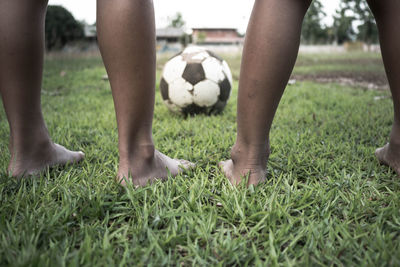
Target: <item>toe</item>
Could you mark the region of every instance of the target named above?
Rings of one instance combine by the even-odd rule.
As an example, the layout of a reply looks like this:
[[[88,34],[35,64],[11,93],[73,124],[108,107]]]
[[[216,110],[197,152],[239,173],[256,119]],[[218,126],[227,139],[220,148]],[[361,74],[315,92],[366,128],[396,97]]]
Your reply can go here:
[[[226,176],[231,176],[232,172],[233,164],[232,160],[227,160],[225,161],[221,161],[218,165],[222,171],[223,172],[224,172]]]
[[[127,185],[127,179],[125,178],[117,177],[116,180],[118,184],[124,187],[128,186]]]
[[[224,161],[222,161],[218,163],[219,168],[222,170],[224,170],[225,165],[227,164],[228,160]]]
[[[84,152],[80,151],[76,152],[75,153],[74,158],[74,162],[78,162],[82,161],[85,157],[85,156]]]
[[[55,160],[56,164],[62,164],[75,163],[79,162],[84,159],[85,155],[82,151],[73,151],[69,150],[63,146],[58,144],[54,144],[55,150]]]
[[[233,178],[232,167],[233,169],[232,160],[225,160],[227,161],[222,161],[218,164],[222,172],[225,176],[230,182],[231,184],[235,184],[232,181]]]
[[[83,152],[79,151],[78,152],[72,151],[66,149],[66,154],[65,152],[63,156],[61,156],[61,164],[76,163],[77,163],[83,160],[85,156],[85,155]]]
[[[375,154],[375,155],[379,161],[379,162],[383,164],[387,164],[385,160],[385,152],[388,145],[384,145],[386,146],[376,149]]]
[[[196,164],[186,160],[180,159],[175,159],[178,163],[180,169],[186,170],[195,168],[196,166]]]

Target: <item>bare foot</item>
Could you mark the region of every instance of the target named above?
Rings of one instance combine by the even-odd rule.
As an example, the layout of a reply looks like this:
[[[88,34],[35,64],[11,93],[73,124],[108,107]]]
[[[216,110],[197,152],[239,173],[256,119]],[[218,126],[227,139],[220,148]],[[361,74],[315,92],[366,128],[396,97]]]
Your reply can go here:
[[[129,157],[130,159],[121,158],[117,179],[121,185],[126,186],[130,181],[136,186],[145,186],[157,180],[166,180],[169,174],[174,177],[181,173],[185,170],[190,169],[195,167],[195,164],[185,160],[172,159],[157,150],[154,149],[154,146],[149,146],[140,148],[136,155]]]
[[[33,148],[29,149],[25,149],[23,152],[19,152],[13,151],[8,169],[10,173],[13,177],[18,177],[34,175],[38,173],[48,167],[59,165],[64,165],[81,161],[84,157],[84,153],[71,151],[60,145],[50,142],[44,142],[43,144],[37,145]]]
[[[388,144],[381,148],[378,148],[375,152],[375,154],[378,159],[380,163],[388,166],[395,170],[398,175],[400,176],[400,146],[390,145],[392,144]]]
[[[250,153],[243,149],[237,148],[240,147],[235,145],[231,151],[231,159],[229,160],[220,162],[219,165],[221,169],[232,185],[238,185],[243,179],[248,177],[248,181],[247,186],[252,185],[256,185],[266,180],[266,167],[269,156],[269,147],[266,153],[263,148],[262,152]]]

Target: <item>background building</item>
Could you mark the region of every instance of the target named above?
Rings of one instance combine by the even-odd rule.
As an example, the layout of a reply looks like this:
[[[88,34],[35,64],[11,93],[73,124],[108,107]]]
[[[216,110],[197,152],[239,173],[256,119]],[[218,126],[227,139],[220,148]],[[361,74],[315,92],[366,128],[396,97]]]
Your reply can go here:
[[[193,33],[192,35],[193,39],[193,43],[199,44],[216,45],[238,45],[243,43],[244,37],[239,34],[236,28],[193,28]]]

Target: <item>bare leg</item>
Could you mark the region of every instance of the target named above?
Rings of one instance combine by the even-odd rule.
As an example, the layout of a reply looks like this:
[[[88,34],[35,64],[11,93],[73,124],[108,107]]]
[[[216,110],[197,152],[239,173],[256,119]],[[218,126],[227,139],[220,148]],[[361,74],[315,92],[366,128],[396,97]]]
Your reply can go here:
[[[59,145],[53,143],[50,138],[42,115],[41,108],[40,94],[42,77],[44,42],[44,23],[47,1],[43,0],[1,0],[0,6],[0,89],[10,128],[10,146],[11,158],[9,166],[9,170],[13,176],[20,176],[33,174],[49,166],[80,161],[84,156],[82,152],[72,152]]]
[[[168,175],[168,171],[175,176],[183,169],[191,166],[190,162],[171,159],[154,149],[152,134],[152,122],[154,107],[155,81],[155,29],[153,5],[151,0],[97,0],[97,12],[98,34],[101,52],[110,80],[118,124],[120,161],[118,177],[123,185],[127,177],[132,178],[133,184],[143,186],[156,178],[165,179]]]
[[[368,2],[373,13],[376,19],[379,31],[380,41],[384,63],[390,86],[393,98],[394,110],[394,122],[391,133],[389,144],[377,150],[376,155],[381,162],[392,167],[400,176],[400,54],[399,50],[400,46],[400,31],[399,27],[400,23],[400,2],[396,0],[387,0],[383,1],[377,0],[369,0]]]
[[[248,28],[244,49],[239,86],[238,107],[237,116],[238,130],[236,142],[231,151],[231,160],[221,162],[220,166],[232,184],[238,184],[244,175],[249,175],[249,184],[257,184],[265,179],[266,166],[269,155],[269,133],[274,116],[282,95],[295,63],[299,46],[302,21],[311,1],[307,0],[256,0]]]

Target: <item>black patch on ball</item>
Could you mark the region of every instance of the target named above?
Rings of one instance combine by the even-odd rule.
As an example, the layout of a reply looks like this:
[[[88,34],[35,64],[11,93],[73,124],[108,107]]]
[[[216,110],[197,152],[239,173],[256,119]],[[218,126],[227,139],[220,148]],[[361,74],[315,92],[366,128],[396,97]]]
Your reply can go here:
[[[160,82],[160,85],[159,85],[161,93],[163,100],[168,100],[169,98],[169,90],[168,92],[169,86],[167,82],[166,82],[164,78],[162,78]]]
[[[195,104],[192,104],[182,109],[182,112],[186,115],[193,115],[203,113],[207,113],[207,107],[202,107]]]
[[[219,100],[225,102],[228,100],[230,93],[231,89],[231,85],[228,79],[228,78],[224,77],[226,78],[221,82],[219,83],[220,91]]]
[[[209,115],[216,115],[222,112],[227,103],[228,102],[224,101],[219,100],[216,104],[214,104],[209,113],[211,114]]]
[[[201,63],[189,63],[185,68],[185,69],[182,76],[186,81],[193,85],[197,84],[198,82],[203,81],[206,77],[205,78],[205,73]]]
[[[183,51],[182,51],[178,53],[169,58],[168,61],[178,56],[182,55]]]
[[[222,64],[223,60],[220,56],[219,56],[213,52],[209,50],[206,50],[209,55],[215,58],[221,62]]]

